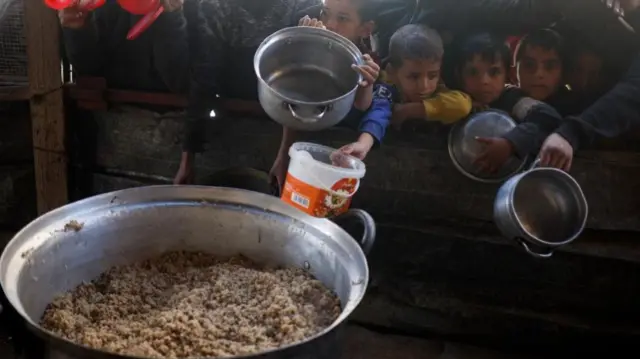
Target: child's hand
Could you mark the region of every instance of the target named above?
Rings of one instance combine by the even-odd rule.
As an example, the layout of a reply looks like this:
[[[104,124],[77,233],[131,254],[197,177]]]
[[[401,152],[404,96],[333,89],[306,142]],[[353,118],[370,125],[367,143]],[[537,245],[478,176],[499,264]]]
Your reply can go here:
[[[269,173],[270,180],[272,183],[272,185],[277,185],[278,187],[279,193],[281,193],[284,186],[288,169],[289,163],[289,156],[287,153],[281,154],[279,153]]]
[[[368,133],[362,133],[358,141],[342,147],[337,151],[341,152],[343,154],[352,156],[357,158],[363,161],[375,142],[373,136]]]
[[[326,29],[326,28],[322,22],[317,19],[313,18],[314,19],[310,18],[308,15],[303,17],[299,20],[298,26],[302,26],[315,27],[319,28]]]
[[[84,11],[81,7],[85,5],[82,1],[78,5],[74,6],[58,11],[58,16],[60,24],[63,28],[74,29],[80,29],[84,27],[87,19],[90,13],[89,11]]]
[[[181,160],[179,169],[174,179],[174,184],[177,185],[190,184],[194,183],[195,175],[194,167],[195,155],[189,152],[183,152]]]
[[[367,54],[364,55],[365,65],[352,65],[352,68],[360,74],[364,79],[358,84],[364,88],[373,86],[379,75],[380,68],[371,57]]]
[[[550,134],[542,145],[539,156],[541,161],[539,162],[543,166],[548,166],[558,168],[568,172],[571,168],[574,150],[569,142],[557,133]]]
[[[510,141],[503,138],[486,138],[476,137],[477,141],[486,145],[485,149],[477,158],[474,163],[480,167],[480,171],[492,174],[497,172],[507,161],[514,153],[514,148]]]

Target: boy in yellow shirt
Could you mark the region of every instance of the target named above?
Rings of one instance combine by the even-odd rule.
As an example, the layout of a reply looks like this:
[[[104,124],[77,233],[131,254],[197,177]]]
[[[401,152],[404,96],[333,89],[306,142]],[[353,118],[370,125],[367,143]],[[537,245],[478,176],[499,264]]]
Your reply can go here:
[[[422,119],[428,121],[436,121],[446,124],[451,124],[467,117],[472,110],[472,99],[464,92],[448,90],[441,82],[440,77],[442,58],[444,53],[442,39],[436,31],[425,26],[412,24],[404,26],[395,32],[390,39],[388,63],[378,82],[374,87],[373,99],[369,109],[358,116],[360,135],[357,141],[341,148],[341,152],[364,159],[373,146],[380,143],[389,124],[399,127],[408,119]]]

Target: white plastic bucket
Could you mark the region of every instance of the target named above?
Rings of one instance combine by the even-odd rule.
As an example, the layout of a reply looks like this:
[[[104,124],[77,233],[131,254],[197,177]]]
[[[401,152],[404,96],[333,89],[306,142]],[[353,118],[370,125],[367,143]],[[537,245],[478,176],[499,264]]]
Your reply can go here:
[[[325,146],[303,142],[293,143],[289,151],[290,161],[281,199],[285,202],[311,215],[318,217],[330,217],[343,213],[348,210],[353,196],[359,188],[361,180],[366,172],[365,164],[357,158],[337,153],[335,149]],[[332,156],[339,156],[341,167],[332,164]]]

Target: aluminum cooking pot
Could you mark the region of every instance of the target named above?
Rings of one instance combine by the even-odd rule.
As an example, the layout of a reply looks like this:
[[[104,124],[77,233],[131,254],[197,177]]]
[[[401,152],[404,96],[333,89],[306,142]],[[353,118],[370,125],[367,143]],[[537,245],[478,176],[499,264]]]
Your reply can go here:
[[[488,183],[495,183],[502,182],[523,169],[527,159],[520,159],[512,157],[494,174],[488,174],[480,172],[478,167],[474,162],[486,146],[477,141],[476,137],[500,137],[512,130],[517,124],[508,114],[502,111],[492,109],[473,114],[463,121],[458,122],[451,127],[448,139],[448,151],[453,164],[462,174],[469,178],[479,182]]]
[[[321,28],[305,27],[293,27],[280,30],[266,38],[257,50],[254,59],[254,67],[258,80],[258,94],[261,105],[267,114],[275,121],[289,128],[306,131],[322,130],[335,125],[344,119],[352,107],[358,85],[362,78],[357,72],[352,69],[353,64],[364,64],[363,56],[359,49],[349,40],[333,32]]]
[[[540,160],[536,160],[530,169],[511,178],[503,184],[499,190],[494,202],[494,220],[505,237],[515,240],[531,255],[542,258],[547,258],[551,256],[555,249],[570,243],[581,234],[586,225],[588,214],[588,204],[580,186],[574,178],[565,172],[554,168],[547,168],[537,167]]]
[[[152,186],[130,189],[104,194],[73,203],[45,214],[28,225],[11,240],[0,258],[0,281],[9,302],[35,332],[49,343],[51,358],[126,358],[116,354],[108,353],[72,343],[41,328],[39,321],[47,305],[58,294],[72,289],[84,281],[90,281],[113,266],[129,264],[173,250],[198,250],[225,256],[240,254],[262,263],[306,268],[339,296],[343,310],[338,319],[322,332],[302,342],[245,358],[339,358],[339,329],[363,298],[369,279],[368,265],[362,248],[369,249],[375,237],[375,223],[365,211],[353,210],[346,216],[360,219],[365,226],[364,237],[359,243],[339,226],[329,220],[312,217],[282,202],[278,198],[237,189],[197,186]]]

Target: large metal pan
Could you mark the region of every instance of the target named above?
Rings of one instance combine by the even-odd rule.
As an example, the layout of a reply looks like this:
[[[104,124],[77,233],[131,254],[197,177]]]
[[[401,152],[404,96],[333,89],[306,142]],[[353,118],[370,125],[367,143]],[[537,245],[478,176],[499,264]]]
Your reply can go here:
[[[90,281],[112,266],[130,264],[171,250],[198,250],[225,256],[242,254],[258,262],[306,268],[318,279],[338,294],[343,308],[341,315],[331,326],[315,336],[297,344],[245,358],[339,358],[339,329],[363,298],[370,277],[363,248],[370,248],[375,235],[375,224],[366,212],[355,210],[348,212],[346,216],[359,219],[365,225],[364,238],[359,243],[339,226],[329,220],[312,217],[282,202],[278,198],[237,189],[195,186],[152,186],[124,190],[97,196],[68,205],[41,216],[18,233],[8,245],[0,258],[0,281],[10,304],[35,332],[49,342],[53,358],[126,358],[72,343],[39,327],[40,316],[56,294],[72,289],[84,281]]]

